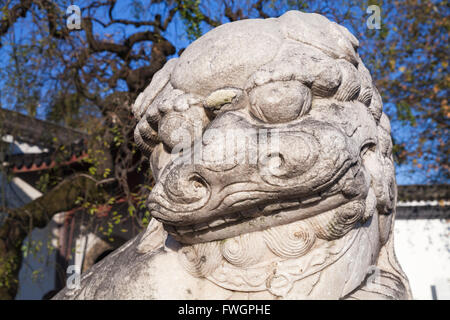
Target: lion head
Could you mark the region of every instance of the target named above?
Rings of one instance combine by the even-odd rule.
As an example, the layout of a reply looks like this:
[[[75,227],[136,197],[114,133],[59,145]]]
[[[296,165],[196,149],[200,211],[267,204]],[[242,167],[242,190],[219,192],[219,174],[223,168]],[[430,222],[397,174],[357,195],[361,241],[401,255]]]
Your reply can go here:
[[[168,231],[179,241],[192,244],[224,239],[250,232],[308,219],[316,236],[325,239],[335,239],[343,236],[357,223],[369,218],[375,210],[388,217],[395,205],[396,191],[389,120],[382,110],[382,99],[358,53],[358,40],[345,28],[319,15],[290,11],[278,18],[245,20],[223,25],[209,32],[191,44],[180,57],[170,60],[153,78],[152,82],[138,97],[133,107],[134,116],[139,120],[135,133],[135,141],[149,158],[156,183],[148,200],[152,215],[164,224]],[[386,241],[391,219],[386,219],[387,231],[379,236]]]

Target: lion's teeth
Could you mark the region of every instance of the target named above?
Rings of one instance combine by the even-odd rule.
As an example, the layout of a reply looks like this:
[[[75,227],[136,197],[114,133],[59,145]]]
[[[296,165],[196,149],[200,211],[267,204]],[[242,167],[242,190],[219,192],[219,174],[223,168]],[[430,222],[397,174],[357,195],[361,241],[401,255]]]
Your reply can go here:
[[[238,214],[234,214],[232,215],[224,216],[223,218],[227,223],[231,222],[235,222],[235,221],[239,220],[239,216]]]
[[[192,229],[194,230],[192,231],[196,231],[203,230],[209,228],[209,225],[206,223],[200,223],[202,224],[198,224],[194,225]]]
[[[211,228],[219,226],[225,223],[226,223],[226,221],[222,219],[217,219],[209,223],[209,225]]]
[[[259,208],[254,208],[247,210],[243,211],[240,213],[243,218],[248,218],[256,216],[260,214],[263,210],[262,210]]]
[[[317,195],[312,195],[314,196],[307,197],[309,198],[301,199],[301,204],[308,204],[316,202],[322,199],[321,198],[321,197]]]
[[[269,204],[265,206],[264,211],[264,212],[269,211],[273,211],[279,209],[281,209],[281,205],[279,203],[275,203],[273,204]]]
[[[288,201],[281,203],[280,202],[280,206],[284,209],[293,207],[298,206],[302,203],[300,201],[296,201],[294,200],[292,201]]]

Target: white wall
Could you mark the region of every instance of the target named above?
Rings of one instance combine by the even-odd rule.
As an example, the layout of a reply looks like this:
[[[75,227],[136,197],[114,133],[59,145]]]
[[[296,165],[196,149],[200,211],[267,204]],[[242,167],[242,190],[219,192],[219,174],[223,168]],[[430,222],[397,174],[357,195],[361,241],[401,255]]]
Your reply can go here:
[[[394,239],[396,254],[401,265],[409,280],[414,299],[432,299],[432,287],[434,284],[438,300],[450,299],[450,223],[442,219],[408,219],[408,220],[395,220]]]
[[[21,268],[19,274],[19,288],[16,296],[16,300],[41,300],[44,295],[55,288],[55,276],[56,258],[55,251],[50,252],[47,246],[51,244],[52,241],[55,237],[54,232],[56,227],[53,220],[49,225],[42,229],[37,228],[33,230],[30,236],[25,239],[24,243],[26,243],[30,240],[42,243],[42,248],[37,252],[32,249],[27,256],[23,259]]]

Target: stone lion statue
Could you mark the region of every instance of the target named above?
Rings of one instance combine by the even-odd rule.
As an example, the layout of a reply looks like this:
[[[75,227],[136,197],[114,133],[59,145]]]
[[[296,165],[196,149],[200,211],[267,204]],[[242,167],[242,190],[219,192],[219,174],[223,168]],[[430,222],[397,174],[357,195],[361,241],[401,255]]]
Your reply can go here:
[[[244,20],[219,26],[192,43],[180,56],[167,62],[137,99],[132,111],[139,121],[135,133],[136,142],[149,159],[156,184],[148,200],[148,205],[154,218],[146,230],[90,269],[82,278],[80,287],[72,290],[66,288],[57,295],[58,299],[411,299],[408,282],[395,257],[393,242],[393,227],[397,195],[389,120],[382,110],[382,100],[357,52],[359,41],[345,28],[320,15],[290,11],[278,18]]]

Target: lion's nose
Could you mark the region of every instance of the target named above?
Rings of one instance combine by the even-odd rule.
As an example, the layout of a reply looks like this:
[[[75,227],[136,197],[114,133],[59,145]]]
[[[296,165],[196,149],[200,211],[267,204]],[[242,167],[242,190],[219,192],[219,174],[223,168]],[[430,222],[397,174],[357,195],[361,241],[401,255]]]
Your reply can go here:
[[[197,173],[184,166],[181,166],[171,171],[167,176],[165,183],[165,187],[167,195],[173,202],[180,204],[193,204],[205,199],[209,196],[209,189],[207,181]]]

